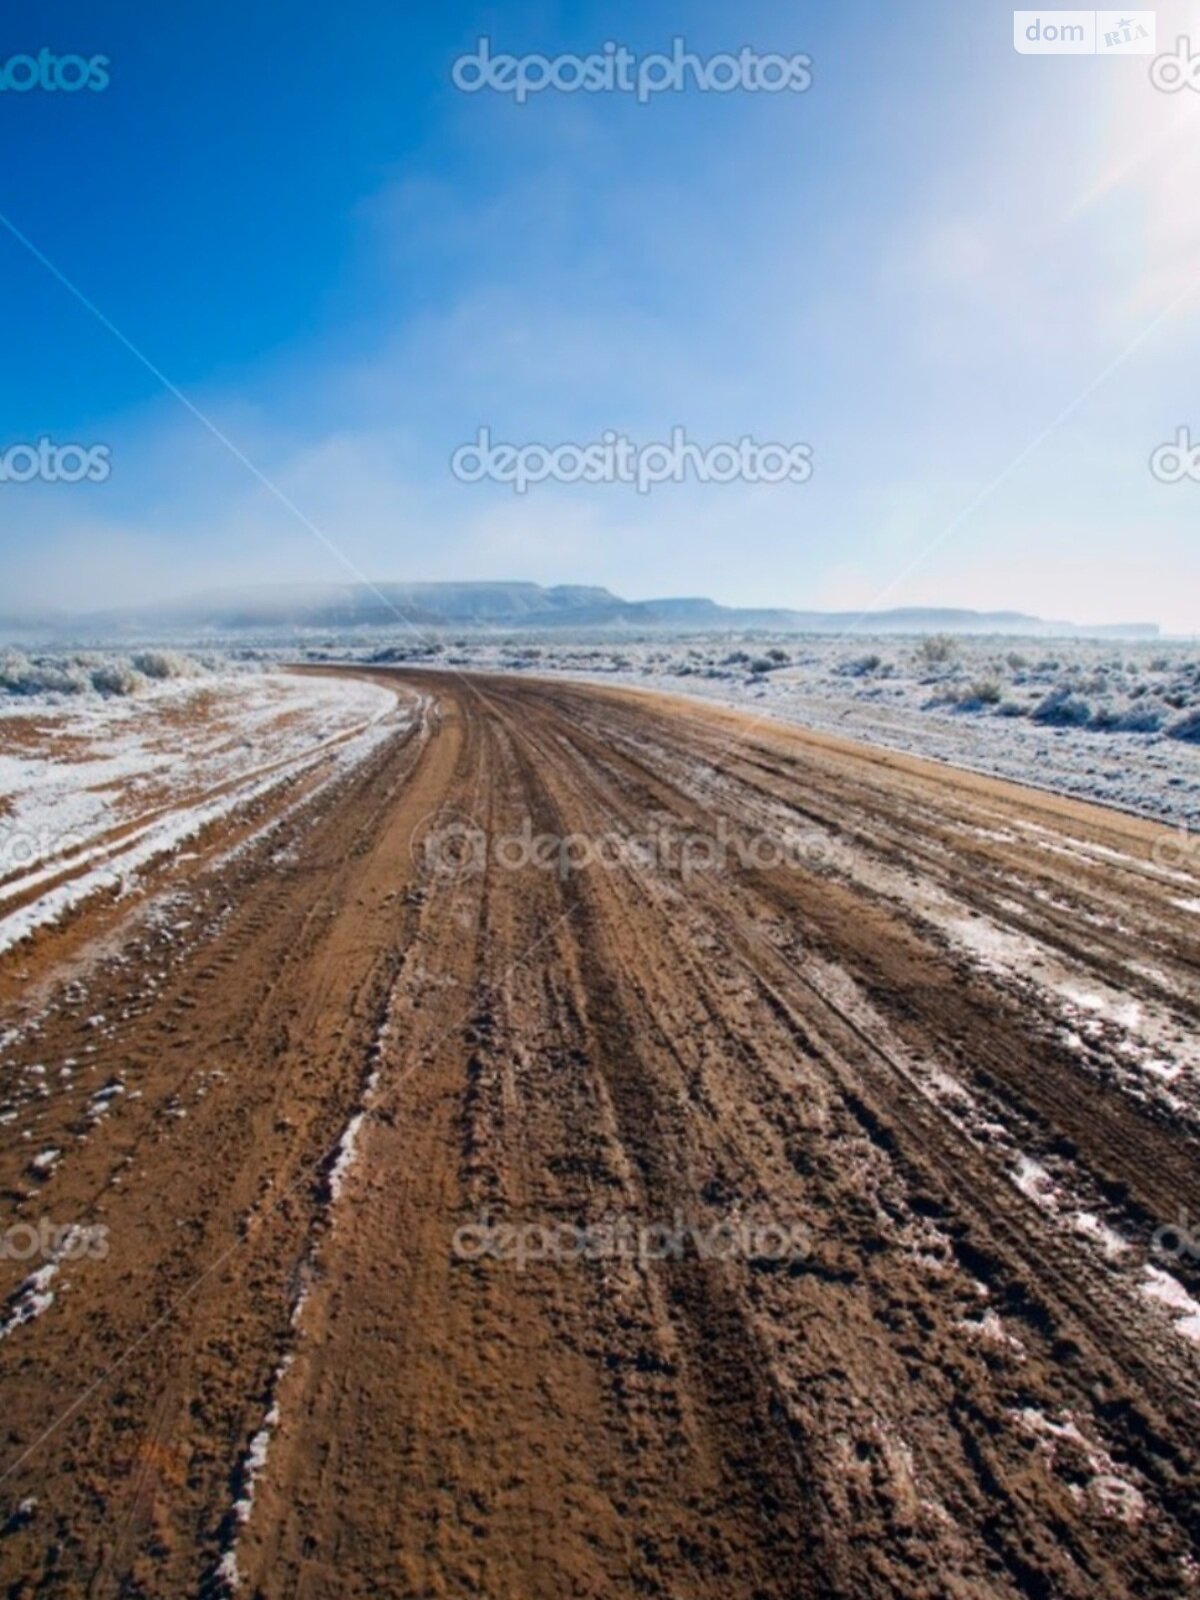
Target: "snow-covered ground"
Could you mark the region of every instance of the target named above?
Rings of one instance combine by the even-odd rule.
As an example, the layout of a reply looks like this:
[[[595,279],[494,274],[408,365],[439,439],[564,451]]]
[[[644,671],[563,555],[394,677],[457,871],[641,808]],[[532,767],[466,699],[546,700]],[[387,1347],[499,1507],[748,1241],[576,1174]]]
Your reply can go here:
[[[371,649],[341,640],[326,653],[474,670],[523,671],[633,684],[690,695],[1110,805],[1193,830],[1200,827],[1200,643],[955,637],[724,635],[665,639],[661,636],[624,640],[454,638],[423,646],[409,636]]]
[[[120,658],[109,658],[81,683],[43,659],[15,690],[0,696],[0,952],[99,891],[126,888],[148,864],[179,848],[211,824],[335,754],[339,761],[359,758],[395,725],[397,696],[384,687],[359,680],[239,670],[227,660],[182,668],[170,675],[131,678]]]
[[[420,634],[400,629],[321,636],[305,648],[264,637],[222,654],[207,644],[199,657],[170,651],[50,653],[31,659],[0,651],[0,881],[12,867],[2,852],[28,851],[42,824],[30,821],[28,802],[6,807],[4,798],[29,787],[8,719],[48,711],[63,732],[37,779],[46,798],[41,810],[60,834],[125,808],[142,809],[185,770],[195,774],[232,760],[228,743],[140,736],[158,719],[150,710],[212,690],[238,708],[226,739],[252,747],[269,725],[273,742],[320,740],[312,710],[323,704],[336,725],[338,693],[334,686],[269,688],[290,681],[266,669],[290,660],[309,659],[438,666],[445,669],[517,671],[629,684],[689,695],[1114,806],[1194,831],[1200,830],[1200,643],[1176,641],[716,633],[688,635]],[[291,728],[279,726],[280,692],[307,700]],[[138,756],[122,762],[120,738],[136,743]],[[356,698],[371,691],[360,684],[347,692]],[[1190,836],[1179,848],[1200,847]]]

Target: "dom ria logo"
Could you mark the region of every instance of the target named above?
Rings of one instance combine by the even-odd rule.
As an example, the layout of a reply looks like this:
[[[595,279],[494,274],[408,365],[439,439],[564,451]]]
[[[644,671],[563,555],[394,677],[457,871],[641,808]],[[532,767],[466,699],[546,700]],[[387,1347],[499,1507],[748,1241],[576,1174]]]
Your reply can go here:
[[[1018,52],[1028,54],[1152,55],[1155,49],[1156,15],[1153,11],[1122,11],[1051,10],[1053,11],[1014,11],[1014,46]]]
[[[1114,26],[1100,27],[1101,12],[1097,14],[1098,30],[1097,49],[1098,53],[1109,51],[1134,54],[1152,52],[1154,48],[1155,13],[1142,14],[1149,18],[1149,28],[1140,16],[1118,18]]]

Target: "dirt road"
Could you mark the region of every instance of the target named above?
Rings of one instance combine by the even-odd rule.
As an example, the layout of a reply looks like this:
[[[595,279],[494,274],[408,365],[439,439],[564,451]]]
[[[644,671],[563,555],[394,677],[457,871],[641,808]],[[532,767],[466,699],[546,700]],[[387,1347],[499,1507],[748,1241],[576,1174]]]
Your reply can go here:
[[[1200,1589],[1200,1232],[1200,1143],[1200,867],[1180,842],[1144,823],[908,759],[661,699],[556,682],[403,674],[421,714],[350,773],[201,842],[142,906],[100,909],[0,961],[4,1017],[0,1171],[9,1256],[17,1222],[89,1229],[0,1264],[0,1576],[6,1596],[452,1597],[707,1600],[1176,1596]]]

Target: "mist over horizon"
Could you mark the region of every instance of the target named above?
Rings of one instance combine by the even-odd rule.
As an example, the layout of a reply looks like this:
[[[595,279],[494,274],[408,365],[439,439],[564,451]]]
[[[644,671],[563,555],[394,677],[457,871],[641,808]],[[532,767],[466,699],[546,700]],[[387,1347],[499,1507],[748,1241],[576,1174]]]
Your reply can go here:
[[[643,629],[670,631],[731,630],[801,632],[949,632],[1151,638],[1163,632],[1154,620],[1128,617],[1105,623],[1070,617],[1042,617],[1023,609],[980,611],[966,607],[908,606],[857,612],[781,606],[736,607],[702,596],[622,596],[601,585],[573,584],[540,585],[522,580],[469,580],[458,583],[384,580],[346,584],[297,581],[211,588],[158,601],[74,611],[50,607],[0,609],[0,638],[20,639],[23,627],[31,638],[47,631],[69,638],[86,632],[159,631],[164,638],[197,630],[233,634],[255,628],[291,630],[411,627],[574,630]]]

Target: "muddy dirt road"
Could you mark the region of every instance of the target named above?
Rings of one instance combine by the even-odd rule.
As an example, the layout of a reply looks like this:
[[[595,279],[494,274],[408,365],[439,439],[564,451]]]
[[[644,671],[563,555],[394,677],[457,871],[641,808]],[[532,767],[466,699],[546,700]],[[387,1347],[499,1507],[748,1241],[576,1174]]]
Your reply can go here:
[[[1200,1584],[1200,1140],[1200,868],[1181,843],[1151,825],[945,769],[679,702],[558,682],[391,674],[420,712],[353,769],[199,842],[142,904],[98,907],[0,961],[4,1026],[0,1166],[7,1258],[0,1262],[0,1582],[7,1597],[445,1597],[706,1600],[1179,1596]]]

